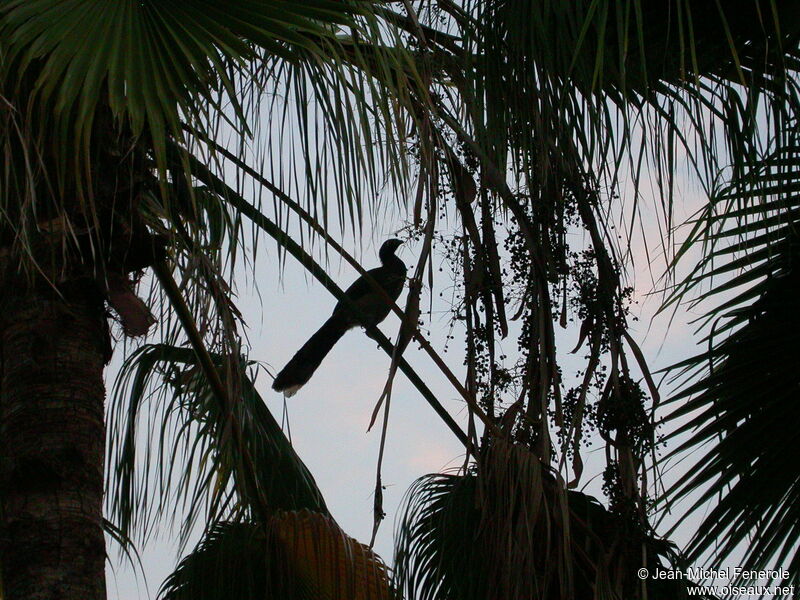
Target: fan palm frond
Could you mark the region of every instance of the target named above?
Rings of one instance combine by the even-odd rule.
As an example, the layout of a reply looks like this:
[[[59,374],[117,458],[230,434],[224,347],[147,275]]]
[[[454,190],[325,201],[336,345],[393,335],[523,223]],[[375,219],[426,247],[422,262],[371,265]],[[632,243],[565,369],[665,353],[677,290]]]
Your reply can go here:
[[[117,2],[106,6],[83,0],[6,2],[0,12],[0,144],[9,159],[0,184],[3,243],[36,263],[42,259],[34,253],[42,223],[63,220],[60,241],[67,245],[89,232],[93,249],[81,248],[85,259],[104,255],[111,243],[105,212],[129,228],[136,219],[140,192],[145,186],[169,201],[168,187],[178,174],[190,180],[185,160],[168,168],[167,155],[172,141],[196,152],[223,130],[233,134],[239,154],[245,154],[245,141],[256,132],[267,134],[266,150],[289,139],[299,152],[274,152],[277,157],[293,156],[284,164],[272,163],[273,168],[303,174],[310,206],[326,215],[335,205],[320,198],[320,191],[336,184],[340,222],[360,225],[362,197],[375,193],[385,175],[404,178],[402,130],[407,116],[398,107],[404,92],[389,88],[405,85],[396,78],[374,76],[389,67],[411,78],[414,71],[396,67],[407,59],[403,46],[390,47],[392,32],[376,15],[371,2],[318,0],[258,2],[244,0],[222,7],[204,0],[185,2]],[[272,97],[268,126],[262,130],[256,124],[263,97]]]
[[[637,541],[620,521],[592,497],[576,491],[567,491],[527,449],[519,448],[499,449],[495,447],[481,457],[476,468],[462,474],[432,474],[419,479],[407,494],[405,511],[399,524],[396,539],[395,571],[397,587],[411,600],[456,600],[496,598],[631,598],[632,588],[625,590],[619,586],[641,586],[641,581],[635,575],[645,552],[648,567],[652,569],[680,565],[680,559],[670,543],[652,537]],[[647,585],[647,597],[661,599],[684,597],[686,583],[650,580]]]
[[[205,0],[182,2],[119,2],[103,6],[81,0],[62,2],[37,0],[6,2],[2,10],[3,83],[11,89],[31,77],[28,104],[19,108],[53,118],[66,138],[77,140],[78,145],[66,151],[83,150],[96,108],[106,101],[117,119],[128,122],[135,137],[147,130],[156,153],[163,157],[167,135],[177,135],[186,120],[196,126],[206,121],[209,107],[222,111],[229,104],[236,128],[249,129],[235,76],[256,75],[258,62],[273,55],[293,62],[309,56],[326,62],[343,52],[336,38],[342,27],[371,39],[369,27],[359,26],[359,17],[369,17],[369,3],[310,0],[299,2],[255,2],[248,0],[233,2],[224,8]]]
[[[577,144],[581,157],[614,183],[623,161],[629,161],[637,187],[643,163],[636,153],[649,154],[649,168],[670,180],[674,175],[676,147],[686,151],[701,167],[714,168],[720,151],[709,142],[715,126],[723,127],[733,161],[754,156],[762,137],[756,119],[756,107],[765,103],[780,132],[798,107],[797,86],[789,74],[796,71],[800,54],[797,6],[787,2],[769,4],[747,1],[732,3],[612,1],[584,1],[565,4],[521,0],[512,2],[467,3],[476,10],[481,27],[471,37],[485,61],[469,77],[476,98],[485,97],[488,118],[477,133],[488,149],[512,147],[521,154],[530,153],[527,167],[521,155],[514,156],[518,168],[543,177],[548,164],[571,160],[559,147]],[[703,124],[702,113],[721,116],[716,125]],[[671,182],[658,180],[670,192]]]

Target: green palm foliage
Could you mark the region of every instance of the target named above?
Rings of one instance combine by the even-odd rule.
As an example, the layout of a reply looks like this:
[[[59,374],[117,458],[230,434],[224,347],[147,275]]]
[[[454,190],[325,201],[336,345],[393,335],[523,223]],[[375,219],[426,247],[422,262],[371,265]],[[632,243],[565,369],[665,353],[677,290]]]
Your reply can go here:
[[[3,8],[3,65],[7,99],[16,101],[22,132],[41,133],[52,127],[66,145],[63,158],[87,152],[96,108],[107,105],[116,119],[127,126],[134,137],[144,136],[163,166],[168,137],[181,137],[186,124],[196,128],[225,119],[239,132],[250,131],[245,100],[252,102],[267,85],[276,84],[274,69],[279,61],[301,64],[317,86],[337,78],[329,69],[345,56],[354,61],[347,39],[336,36],[344,27],[370,40],[370,4],[363,2],[332,2],[327,0],[295,2],[254,2],[245,0],[222,7],[212,2],[129,2],[101,3],[79,0],[64,3],[43,0],[31,2],[5,2]]]
[[[77,0],[73,2],[5,2],[0,13],[0,47],[3,105],[2,148],[11,161],[0,186],[5,239],[35,271],[45,259],[36,249],[42,243],[37,229],[48,223],[64,245],[77,245],[79,254],[106,258],[93,266],[101,273],[116,261],[150,239],[142,227],[157,231],[181,221],[189,232],[197,209],[192,196],[175,198],[168,188],[190,178],[187,168],[169,169],[168,150],[175,141],[184,149],[197,148],[226,127],[242,140],[254,132],[251,124],[265,94],[292,96],[306,159],[298,168],[314,173],[333,143],[340,152],[342,166],[335,183],[346,187],[350,215],[360,213],[356,188],[387,160],[397,167],[397,148],[390,135],[395,122],[384,91],[370,86],[365,73],[399,59],[382,51],[369,3],[359,2],[239,2],[223,8],[212,2],[128,2],[102,3]],[[317,106],[315,117],[327,122],[326,135],[319,139],[309,123],[308,104]],[[154,215],[143,206],[140,195],[149,191],[159,196],[162,209]],[[372,43],[370,56],[361,56],[350,36]],[[292,115],[284,108],[275,133],[281,133]],[[361,149],[363,143],[381,142],[377,153]],[[141,266],[126,255],[124,268]],[[309,178],[310,188],[327,185]],[[380,138],[380,130],[390,133],[387,141]]]
[[[257,515],[262,508],[257,502],[264,501],[269,511],[307,509],[327,514],[325,504],[311,474],[296,454],[255,388],[251,378],[243,375],[228,387],[237,390],[237,402],[231,415],[222,410],[191,349],[160,345],[144,345],[130,355],[120,373],[121,380],[114,403],[116,412],[112,420],[109,464],[111,489],[111,514],[124,530],[147,530],[150,518],[156,518],[166,510],[187,503],[185,528],[189,529],[198,517],[218,520],[224,515]],[[192,488],[199,481],[189,497],[158,494],[152,488],[178,491]],[[231,427],[238,427],[247,445],[246,455],[236,444],[236,437],[231,434]],[[137,429],[145,418],[150,422],[143,440]],[[226,365],[219,356],[213,360],[218,371]],[[138,454],[145,454],[144,462],[137,462]],[[162,451],[153,455],[149,449],[156,447]],[[159,417],[161,421],[156,427],[152,420]],[[168,516],[173,519],[178,515],[169,511]],[[252,470],[252,477],[243,474]],[[267,490],[268,496],[258,499]],[[151,498],[158,503],[151,507]]]

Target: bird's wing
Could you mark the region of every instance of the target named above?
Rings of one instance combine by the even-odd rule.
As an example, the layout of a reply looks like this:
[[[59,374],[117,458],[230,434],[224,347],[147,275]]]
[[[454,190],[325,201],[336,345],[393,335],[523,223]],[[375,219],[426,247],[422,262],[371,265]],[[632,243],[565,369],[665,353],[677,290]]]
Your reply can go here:
[[[390,313],[390,308],[382,294],[375,290],[373,284],[364,277],[359,277],[344,293],[355,303],[366,318],[376,324],[383,320]],[[396,299],[402,290],[403,278],[380,267],[379,267],[366,271],[385,291],[391,298]],[[351,315],[349,308],[344,302],[340,301],[336,306],[333,312],[334,315],[348,315],[348,320],[352,319],[350,326],[358,325],[359,319]]]
[[[371,282],[364,277],[360,275],[345,291],[346,296],[355,302],[369,294],[373,293],[377,293]],[[367,273],[380,284],[383,285],[381,281],[381,268],[379,267],[368,270]],[[340,302],[336,308],[338,309],[342,303]]]

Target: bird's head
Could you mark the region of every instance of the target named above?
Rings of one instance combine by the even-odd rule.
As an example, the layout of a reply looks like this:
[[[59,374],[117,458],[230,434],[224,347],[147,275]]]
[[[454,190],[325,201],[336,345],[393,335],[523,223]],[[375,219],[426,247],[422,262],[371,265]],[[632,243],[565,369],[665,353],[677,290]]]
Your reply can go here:
[[[404,243],[400,240],[395,238],[391,238],[384,242],[381,247],[379,251],[379,257],[382,263],[384,263],[391,258],[395,256],[395,250]]]
[[[402,240],[396,238],[392,238],[385,241],[382,245],[380,251],[383,252],[395,252],[395,250],[403,244]]]

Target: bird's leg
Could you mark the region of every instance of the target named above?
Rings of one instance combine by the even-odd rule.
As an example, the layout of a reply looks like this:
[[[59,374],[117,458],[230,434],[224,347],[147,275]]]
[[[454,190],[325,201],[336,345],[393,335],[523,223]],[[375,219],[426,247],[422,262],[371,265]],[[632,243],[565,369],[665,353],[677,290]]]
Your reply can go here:
[[[373,332],[369,329],[365,327],[364,326],[364,330],[367,336],[376,342],[378,348],[382,348],[382,343],[377,334]],[[390,344],[391,346],[391,341]]]

